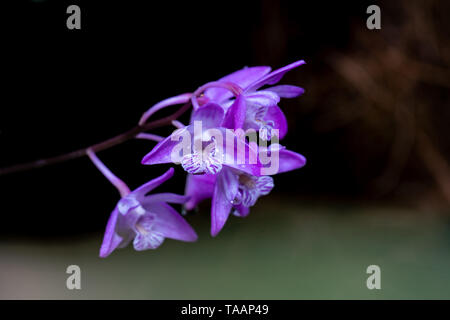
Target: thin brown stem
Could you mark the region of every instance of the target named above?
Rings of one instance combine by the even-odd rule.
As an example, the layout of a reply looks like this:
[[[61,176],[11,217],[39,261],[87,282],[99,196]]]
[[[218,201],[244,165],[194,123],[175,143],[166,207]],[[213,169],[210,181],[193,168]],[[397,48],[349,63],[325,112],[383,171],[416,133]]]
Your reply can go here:
[[[53,157],[15,165],[8,167],[0,168],[0,176],[42,167],[63,162],[70,160],[79,158],[87,155],[87,150],[90,149],[94,152],[98,152],[112,147],[134,138],[140,133],[152,129],[158,128],[167,125],[171,125],[171,122],[179,117],[189,109],[192,103],[187,103],[181,107],[181,108],[171,115],[164,118],[160,119],[137,126],[131,129],[126,132],[91,146],[73,151],[68,153]]]

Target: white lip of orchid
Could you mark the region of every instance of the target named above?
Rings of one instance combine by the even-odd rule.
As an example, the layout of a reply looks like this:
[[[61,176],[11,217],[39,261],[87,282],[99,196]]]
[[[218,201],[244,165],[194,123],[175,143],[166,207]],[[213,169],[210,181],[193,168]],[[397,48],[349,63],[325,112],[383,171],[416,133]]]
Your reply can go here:
[[[262,195],[266,195],[270,192],[274,185],[272,177],[266,176],[256,177],[245,174],[241,174],[238,178],[239,184],[238,188],[238,192],[235,198],[230,202],[234,205],[238,205],[242,204],[246,207],[250,207],[254,205],[259,197]]]
[[[199,139],[201,144],[194,143],[194,149],[192,153],[187,155],[183,156],[181,163],[184,170],[191,174],[203,174],[205,173],[216,174],[222,170],[223,159],[223,155],[217,145],[215,137],[204,136],[209,139],[207,147],[203,148],[203,141],[205,140]],[[203,150],[196,150],[195,146],[201,145]]]
[[[155,217],[152,215],[148,214],[146,217],[148,221],[149,218],[152,222],[150,223],[146,222],[146,225],[142,223],[141,219],[138,219],[138,220],[135,225],[136,231],[141,234],[145,236],[146,235],[153,232],[153,228],[155,221]]]
[[[145,215],[147,216],[143,216],[136,222],[135,227],[136,236],[133,242],[133,245],[136,250],[141,251],[141,250],[154,249],[161,245],[165,238],[160,232],[154,230],[155,221],[156,217],[150,214]]]
[[[136,195],[137,194],[131,194],[119,200],[117,208],[120,214],[123,218],[128,220],[125,225],[126,230],[132,229],[135,234],[133,242],[135,249],[139,251],[158,247],[163,242],[164,238],[161,234],[154,230],[153,226],[154,226],[156,220],[156,216],[144,208]],[[116,231],[121,233],[120,229]]]
[[[141,234],[144,235],[146,235],[151,232],[150,230],[146,230],[141,224],[137,223],[135,225],[136,230]]]

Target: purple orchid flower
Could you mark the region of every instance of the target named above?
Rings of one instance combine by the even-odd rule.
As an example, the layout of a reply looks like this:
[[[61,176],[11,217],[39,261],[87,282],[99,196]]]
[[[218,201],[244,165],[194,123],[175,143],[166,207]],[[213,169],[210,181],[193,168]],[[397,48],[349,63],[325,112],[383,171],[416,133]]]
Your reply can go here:
[[[252,147],[243,139],[239,137],[232,131],[225,128],[224,123],[232,123],[235,115],[229,114],[225,116],[223,108],[215,103],[210,102],[193,112],[190,125],[179,129],[157,144],[142,160],[142,164],[148,165],[166,163],[180,163],[186,172],[193,174],[217,174],[225,167],[235,168],[253,175],[260,176],[261,165],[257,161],[257,151]],[[234,104],[238,110],[242,108],[243,100],[237,98]]]
[[[204,96],[210,100],[220,104],[229,113],[237,115],[237,110],[230,108],[234,105],[233,94],[236,96],[242,95],[245,102],[245,109],[241,110],[240,121],[234,124],[233,128],[252,129],[259,130],[261,138],[265,140],[271,139],[273,129],[279,129],[279,138],[281,139],[287,134],[287,121],[285,115],[277,105],[281,98],[294,98],[304,93],[304,89],[296,86],[288,85],[280,85],[267,88],[263,90],[257,90],[266,85],[273,85],[280,81],[284,74],[291,70],[304,64],[304,60],[300,60],[274,71],[270,73],[271,68],[263,66],[257,67],[244,68],[222,78],[210,86],[208,84],[200,88],[197,92],[204,92]],[[222,87],[218,86],[217,83],[223,83]],[[195,92],[193,96],[195,100]]]
[[[103,164],[93,152],[89,151],[88,155],[97,167],[118,189],[122,196],[109,218],[100,251],[100,257],[104,258],[110,255],[115,249],[126,247],[132,240],[135,250],[140,251],[150,249],[155,249],[161,245],[165,238],[169,238],[182,241],[191,242],[198,240],[195,232],[191,227],[168,203],[174,203],[183,204],[187,202],[188,197],[171,193],[165,193],[146,195],[151,191],[173,176],[174,169],[170,168],[167,172],[132,191]]]
[[[269,194],[274,186],[274,182],[272,176],[254,176],[234,168],[226,168],[216,175],[188,175],[185,193],[190,199],[185,205],[185,209],[192,210],[199,202],[212,197],[211,212],[211,235],[216,236],[224,226],[231,212],[236,216],[245,217],[249,214],[250,209],[256,202],[260,196]],[[274,144],[267,148],[260,148],[260,152],[261,156],[270,156],[271,152],[278,152],[279,165],[276,174],[302,168],[306,163],[306,159],[300,154],[290,151],[279,145]]]
[[[278,105],[281,97],[292,98],[301,94],[305,91],[300,87],[285,85],[270,87],[264,90],[257,90],[266,85],[272,85],[281,80],[285,73],[303,64],[301,60],[270,73],[270,67],[256,67],[242,69],[223,78],[216,82],[209,83],[199,88],[190,96],[194,109],[189,125],[176,131],[170,136],[158,143],[152,151],[143,158],[142,164],[180,163],[188,174],[185,194],[190,198],[185,205],[186,209],[190,210],[203,200],[212,197],[211,220],[211,235],[216,236],[223,227],[232,211],[235,216],[245,217],[261,195],[268,195],[274,186],[272,175],[300,168],[305,165],[306,159],[300,154],[290,151],[274,142],[269,148],[251,146],[245,140],[233,136],[233,147],[230,155],[226,146],[219,143],[208,133],[212,128],[224,134],[228,129],[259,130],[261,140],[270,140],[273,132],[280,131],[276,136],[283,138],[287,131],[287,120]],[[275,171],[263,171],[267,168],[260,159],[276,152],[277,167]],[[182,139],[189,139],[195,137],[186,143],[187,149],[176,149]],[[235,155],[246,160],[244,164],[237,164]],[[202,126],[201,130],[195,130],[195,122],[200,122]],[[180,151],[184,151],[177,161],[173,155],[179,155]],[[245,148],[235,148],[240,142]],[[256,156],[256,162],[247,161]],[[182,96],[183,102],[190,97]],[[249,150],[241,155],[242,150]],[[209,144],[204,148],[205,143]]]

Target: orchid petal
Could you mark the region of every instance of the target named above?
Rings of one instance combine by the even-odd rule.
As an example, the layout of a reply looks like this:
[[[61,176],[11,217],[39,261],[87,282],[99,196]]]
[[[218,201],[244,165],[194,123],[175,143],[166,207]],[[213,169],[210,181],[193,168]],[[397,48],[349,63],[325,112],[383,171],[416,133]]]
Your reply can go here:
[[[276,105],[280,101],[280,97],[275,93],[270,91],[257,91],[257,92],[245,95],[247,103],[248,102],[257,105],[264,106],[268,107]]]
[[[214,184],[216,180],[216,175],[202,174],[204,175],[192,175],[190,173],[187,177],[185,195],[189,197],[189,201],[185,205],[186,210],[192,210],[198,203],[204,200],[212,197],[214,188]]]
[[[260,159],[270,158],[276,156],[272,153],[277,151],[278,162],[278,166],[275,172],[271,171],[270,175],[276,174],[280,173],[294,170],[303,167],[306,163],[306,158],[300,154],[294,152],[286,149],[285,147],[279,144],[274,143],[268,147],[259,147],[259,155]]]
[[[274,186],[274,182],[272,177],[268,176],[260,176],[262,177],[258,177],[256,181],[256,188],[258,191],[260,196],[261,195],[266,195],[270,193]]]
[[[259,66],[255,67],[249,67],[239,70],[219,79],[220,82],[231,82],[238,85],[242,88],[245,88],[252,83],[263,77],[270,72],[271,68],[266,66]],[[233,95],[230,91],[223,88],[210,88],[205,91],[205,95],[211,100],[220,103],[232,97]]]
[[[201,121],[203,129],[207,129],[212,128],[219,127],[223,121],[224,116],[224,112],[223,108],[219,105],[215,103],[209,102],[203,106],[193,112],[191,119],[191,123],[194,123],[194,121]]]
[[[304,64],[306,63],[302,60],[300,60],[286,66],[276,70],[268,74],[267,75],[251,84],[245,91],[248,92],[252,92],[256,90],[265,85],[271,85],[276,83],[280,81],[284,74],[291,70]]]
[[[165,173],[158,177],[146,183],[138,188],[131,193],[134,194],[138,197],[141,197],[148,193],[172,177],[174,173],[174,169],[170,167]]]
[[[198,237],[195,232],[192,228],[181,216],[178,212],[169,205],[163,202],[158,203],[153,203],[145,208],[150,212],[156,215],[154,228],[155,232],[161,233],[165,237],[173,239],[182,241],[191,242],[196,241]]]
[[[232,106],[235,101],[235,99],[229,99],[231,100],[227,100],[221,103],[222,108],[226,111]]]
[[[154,225],[157,218],[151,213],[145,215],[140,218],[136,225],[137,233],[135,236],[133,243],[133,246],[136,251],[141,251],[151,249],[155,249],[159,247],[163,243],[165,239],[164,235],[160,232],[154,229]]]
[[[226,113],[222,126],[226,128],[233,129],[243,128],[242,127],[244,123],[246,114],[246,99],[240,94],[235,100],[233,104],[229,107]]]
[[[124,248],[129,245],[130,242],[132,242],[136,235],[136,234],[133,230],[129,230],[127,234],[125,234],[123,239],[121,243],[119,244],[118,248]]]
[[[242,197],[241,200],[243,205],[247,207],[249,207],[253,206],[256,202],[258,198],[259,195],[257,190],[251,189],[243,189],[241,192]]]
[[[171,135],[160,142],[142,159],[141,164],[148,165],[168,163],[173,163],[172,152],[173,150],[178,144],[183,143],[184,133],[188,134],[189,138],[193,129],[191,126],[187,126],[187,127],[180,129],[175,130]]]
[[[263,152],[279,151],[287,148],[283,146],[278,143],[272,143],[269,147],[265,146],[261,146],[259,147],[259,151],[260,153]]]
[[[132,193],[129,195],[119,200],[117,207],[119,214],[116,226],[116,231],[118,235],[123,236],[129,234],[130,230],[134,230],[134,227],[139,218],[145,214],[145,211],[137,198],[137,194]]]
[[[248,215],[250,211],[249,207],[244,206],[243,204],[238,204],[240,205],[235,205],[235,210],[234,215],[240,217],[244,217],[248,216]]]
[[[182,204],[186,203],[189,199],[189,197],[188,196],[180,195],[172,193],[160,193],[156,194],[153,194],[145,197],[142,201],[142,203],[144,206],[153,202],[165,202],[169,203]]]
[[[287,133],[288,126],[286,118],[284,114],[281,109],[277,106],[273,106],[269,108],[268,109],[264,119],[266,122],[271,121],[273,122],[273,128],[279,130],[279,139],[282,139]]]
[[[116,187],[122,197],[127,196],[130,192],[130,190],[126,184],[114,174],[112,173],[108,167],[106,167],[104,163],[99,159],[95,153],[91,148],[87,148],[87,154],[93,163],[102,174]]]
[[[159,247],[164,241],[165,237],[161,234],[156,232],[152,232],[145,234],[140,234],[142,233],[137,234],[133,242],[133,246],[136,251],[142,251],[150,249],[155,249]]]
[[[184,155],[181,161],[181,165],[185,171],[191,174],[201,174],[205,172],[205,170],[202,155],[203,154],[195,152],[190,154]]]
[[[105,258],[111,254],[120,244],[122,242],[123,238],[118,235],[115,231],[117,220],[119,213],[116,207],[111,214],[108,221],[105,232],[103,240],[101,245],[99,257]]]
[[[290,171],[301,168],[302,167],[306,164],[306,159],[303,155],[296,153],[292,151],[283,149],[279,151],[279,168],[278,173],[280,173]]]
[[[294,98],[303,94],[305,90],[302,88],[297,86],[289,85],[280,85],[272,87],[266,89],[267,91],[271,91],[275,93],[280,97],[285,98]]]
[[[231,130],[227,129],[228,134],[224,132],[224,143],[223,148],[224,154],[223,165],[224,165],[255,176],[261,176],[261,165],[258,161],[258,153],[257,148],[253,148],[250,144],[245,141],[244,137],[238,136],[234,133],[230,134]],[[233,145],[233,148],[229,147]]]
[[[260,176],[262,175],[262,171],[261,171],[263,167],[260,163],[254,164],[241,164],[233,163],[224,164],[224,165],[232,169],[234,169],[242,173],[246,173],[255,176]]]
[[[236,175],[230,170],[224,169],[218,174],[214,190],[211,207],[211,235],[216,236],[220,231],[223,227],[229,215],[233,205],[232,203],[238,191],[238,179]]]

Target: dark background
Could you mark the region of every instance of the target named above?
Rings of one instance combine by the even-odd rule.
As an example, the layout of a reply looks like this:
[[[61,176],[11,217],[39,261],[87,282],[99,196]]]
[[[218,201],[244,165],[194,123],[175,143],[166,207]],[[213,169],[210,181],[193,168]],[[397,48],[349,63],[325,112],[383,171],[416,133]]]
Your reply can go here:
[[[448,45],[448,3],[433,1],[382,3],[382,29],[371,31],[366,28],[366,7],[376,1],[280,1],[174,2],[15,1],[3,10],[2,27],[2,104],[0,116],[1,167],[57,155],[99,142],[133,127],[143,112],[153,104],[167,97],[194,90],[199,86],[248,65],[270,65],[274,69],[303,58],[308,64],[288,73],[282,82],[302,86],[307,92],[300,98],[280,102],[289,122],[289,132],[283,144],[307,157],[308,163],[303,169],[276,177],[272,201],[279,201],[285,197],[300,202],[359,202],[369,204],[392,203],[415,207],[435,207],[448,213],[449,187],[447,163],[450,151],[448,73],[450,51]],[[50,237],[101,232],[118,198],[117,192],[86,158],[44,168],[0,177],[3,235]],[[99,157],[133,189],[164,172],[168,166],[140,166],[140,160],[155,144],[147,141],[132,141],[100,153]],[[68,30],[66,9],[69,4],[79,4],[82,15],[82,30]],[[177,176],[160,189],[184,192],[184,173],[177,167]],[[209,215],[206,206],[199,214]],[[156,131],[168,135],[170,129]],[[409,127],[412,113],[415,120]]]

